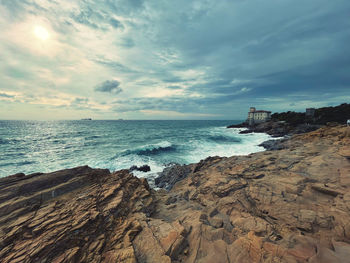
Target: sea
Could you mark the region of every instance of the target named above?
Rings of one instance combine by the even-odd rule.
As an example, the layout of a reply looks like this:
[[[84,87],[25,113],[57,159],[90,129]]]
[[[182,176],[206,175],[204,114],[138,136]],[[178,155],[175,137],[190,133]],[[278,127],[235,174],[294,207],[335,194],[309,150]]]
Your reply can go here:
[[[78,120],[76,121],[0,121],[0,177],[6,176],[17,173],[23,173],[28,174],[38,172],[48,172],[85,165],[95,168],[106,168],[112,171],[129,168],[134,165],[140,166],[146,164],[150,166],[151,171],[146,173],[135,171],[134,175],[147,178],[151,183],[165,167],[176,163],[181,164],[188,164],[197,162],[210,156],[220,156],[245,155],[255,152],[264,151],[263,147],[258,146],[261,142],[272,139],[269,135],[261,133],[239,134],[244,128],[229,129],[225,126],[238,123],[242,121],[222,120],[188,120],[184,121],[162,120]]]

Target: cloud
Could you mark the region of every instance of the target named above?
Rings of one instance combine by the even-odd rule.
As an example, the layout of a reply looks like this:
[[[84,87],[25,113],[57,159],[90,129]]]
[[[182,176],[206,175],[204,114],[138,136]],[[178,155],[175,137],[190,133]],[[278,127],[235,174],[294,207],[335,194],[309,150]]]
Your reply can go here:
[[[16,95],[12,95],[5,93],[0,92],[0,97],[9,98],[14,98],[15,96]]]
[[[106,66],[115,71],[120,73],[137,73],[137,71],[130,68],[125,65],[124,65],[117,61],[109,59],[107,59],[103,56],[98,56],[97,58],[93,59],[93,61],[104,66]]]
[[[110,25],[111,23],[112,27],[120,29],[124,29],[124,27],[122,23],[118,20],[114,18],[111,18],[110,21]]]
[[[116,80],[108,80],[96,86],[94,90],[96,91],[103,92],[118,94],[118,93],[122,92],[122,89],[118,86],[120,86],[120,82]]]
[[[183,113],[175,111],[167,111],[149,110],[140,110],[140,112],[146,115],[156,116],[159,115],[164,117],[167,118],[171,117],[172,118],[183,117],[187,118],[188,117],[217,117],[221,115],[216,114],[212,114],[194,113]]]
[[[89,100],[88,98],[82,98],[78,97],[71,103],[74,104],[75,104],[79,105],[86,104],[90,101]]]
[[[0,101],[11,102],[18,102],[22,101],[23,95],[22,97],[22,93],[18,92],[10,91],[0,91]]]
[[[28,105],[50,105],[88,111],[92,109],[101,109],[108,118],[123,112],[123,118],[161,115],[157,112],[181,113],[178,117],[199,118],[206,113],[211,118],[244,118],[250,105],[277,111],[292,109],[301,111],[307,104],[320,106],[348,101],[348,92],[350,84],[350,50],[347,45],[350,41],[350,21],[348,17],[350,1],[346,0],[331,1],[327,0],[241,1],[222,1],[218,4],[208,0],[199,1],[195,0],[162,1],[150,0],[112,0],[90,1],[62,0],[58,1],[46,0],[0,1],[0,72],[1,89],[6,87],[6,92],[0,92],[0,103],[22,103],[24,107]],[[44,42],[35,38],[32,31],[38,25],[49,30],[50,38]],[[13,107],[13,117],[24,113],[23,108]],[[114,95],[121,92],[123,96],[116,103]],[[55,98],[56,90],[62,92]],[[110,77],[119,76],[117,81]],[[27,94],[37,94],[33,98]]]
[[[166,87],[169,89],[176,90],[181,89],[181,87],[176,85],[174,85]]]

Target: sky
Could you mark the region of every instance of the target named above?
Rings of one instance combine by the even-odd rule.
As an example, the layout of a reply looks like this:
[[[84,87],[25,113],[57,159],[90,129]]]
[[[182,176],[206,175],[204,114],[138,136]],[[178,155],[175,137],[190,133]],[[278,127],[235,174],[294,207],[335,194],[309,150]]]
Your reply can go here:
[[[224,0],[217,1],[163,0],[0,0],[0,119],[33,119],[44,120],[89,118],[106,119],[245,119],[250,106],[274,112],[291,110],[304,111],[306,107],[331,106],[350,101],[350,0]]]

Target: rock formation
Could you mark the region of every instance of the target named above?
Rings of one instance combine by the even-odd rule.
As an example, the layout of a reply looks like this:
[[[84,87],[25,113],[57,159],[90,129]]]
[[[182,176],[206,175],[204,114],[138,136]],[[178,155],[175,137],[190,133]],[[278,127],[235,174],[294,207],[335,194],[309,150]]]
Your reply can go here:
[[[244,127],[248,129],[239,132],[242,134],[251,133],[266,133],[274,137],[279,137],[296,134],[300,134],[313,131],[319,129],[323,125],[313,124],[308,124],[304,123],[295,125],[282,121],[277,121],[273,120],[250,126],[246,123],[228,126],[227,128],[240,128]]]
[[[106,170],[92,169],[86,166],[45,174],[37,174],[4,178],[0,180],[0,262],[136,262],[132,241],[141,230],[140,219],[149,216],[154,210],[154,199],[146,180],[136,178],[124,170],[111,174]]]
[[[135,165],[134,165],[130,167],[129,170],[131,172],[137,170],[135,171],[147,172],[151,171],[151,169],[149,165],[143,165],[139,167]]]
[[[165,188],[163,189],[169,190],[179,181],[183,179],[188,176],[189,173],[191,173],[192,169],[191,165],[184,165],[174,164],[173,166],[167,167],[161,172],[157,178],[155,178],[155,185],[160,188]]]
[[[281,142],[282,147],[278,150],[226,158],[212,157],[179,170],[182,179],[174,184],[170,191],[150,189],[146,181],[135,177],[126,170],[111,173],[107,170],[94,169],[82,167],[45,174],[24,175],[20,174],[0,179],[0,262],[225,262],[350,262],[350,131],[345,127],[324,127],[308,134],[294,135],[291,139]]]

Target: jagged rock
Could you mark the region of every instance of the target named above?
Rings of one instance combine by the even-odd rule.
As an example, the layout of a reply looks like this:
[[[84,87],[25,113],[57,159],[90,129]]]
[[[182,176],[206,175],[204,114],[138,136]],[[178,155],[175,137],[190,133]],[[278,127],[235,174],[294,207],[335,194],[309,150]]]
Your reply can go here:
[[[336,197],[337,196],[340,194],[345,194],[341,191],[336,189],[333,189],[326,184],[313,184],[311,187],[312,189],[322,193]]]
[[[51,173],[9,177],[0,179],[0,262],[7,262],[288,262],[350,262],[350,163],[347,157],[350,137],[344,136],[347,127],[336,126],[323,128],[309,133],[296,135],[283,142],[283,149],[227,158],[217,157],[208,158],[197,164],[177,167],[165,175],[164,183],[173,186],[170,190],[152,191],[145,179],[137,179],[127,169],[110,174],[108,170],[80,167]],[[172,171],[177,179],[172,179]]]
[[[20,178],[25,176],[25,174],[23,173],[18,173],[8,176],[8,178]]]
[[[139,167],[135,165],[134,165],[130,167],[129,170],[131,172],[136,170],[139,171],[143,172],[147,172],[151,171],[151,169],[149,165],[143,165]]]
[[[304,123],[295,125],[284,121],[273,120],[261,123],[253,125],[249,125],[246,123],[228,126],[227,128],[248,128],[239,132],[240,134],[255,133],[266,133],[274,137],[282,137],[288,135],[299,134],[313,131],[319,129],[322,125]]]
[[[258,145],[262,147],[263,147],[267,150],[271,151],[272,150],[279,150],[284,149],[283,143],[284,141],[284,139],[279,139],[281,140],[269,140],[264,142]]]
[[[246,122],[242,122],[244,123],[236,124],[235,124],[227,126],[227,128],[245,128],[249,126],[250,125]]]
[[[168,205],[175,203],[177,200],[178,199],[174,196],[171,196],[166,200],[165,204]]]
[[[0,262],[99,262],[109,258],[113,261],[126,262],[136,262],[132,241],[142,228],[138,220],[146,217],[141,211],[154,209],[153,202],[153,196],[148,187],[139,179],[133,176],[124,170],[111,174],[108,170],[94,169],[84,166],[40,175],[20,177],[16,182],[9,182],[7,178],[0,179],[1,194],[0,215]]]
[[[192,167],[189,165],[180,165],[176,164],[174,165],[166,168],[159,174],[157,178],[155,178],[155,185],[160,188],[164,188],[168,190],[170,190],[175,184],[177,182],[183,179],[188,176],[188,174],[192,172]]]

